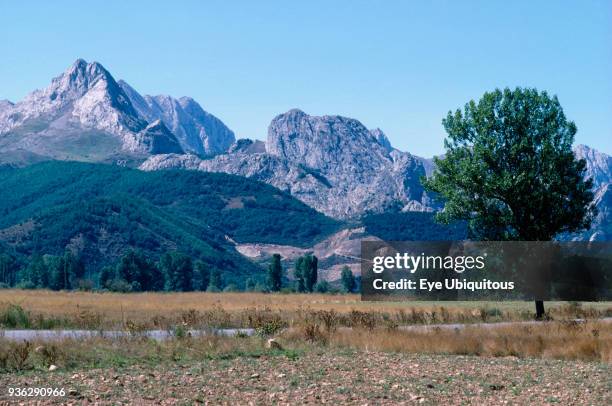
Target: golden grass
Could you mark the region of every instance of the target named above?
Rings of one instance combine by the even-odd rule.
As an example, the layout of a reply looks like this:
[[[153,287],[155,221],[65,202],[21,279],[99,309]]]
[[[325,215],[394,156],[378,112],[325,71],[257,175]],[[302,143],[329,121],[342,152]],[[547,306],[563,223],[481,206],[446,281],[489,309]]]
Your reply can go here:
[[[526,320],[533,317],[533,303],[526,302],[362,302],[359,295],[289,294],[235,293],[207,293],[201,292],[179,293],[131,293],[56,292],[43,290],[0,290],[0,309],[10,304],[19,306],[37,318],[55,318],[70,321],[64,324],[85,328],[114,327],[130,325],[145,328],[166,327],[178,322],[188,324],[193,327],[204,326],[251,326],[253,318],[268,318],[272,315],[287,324],[317,312],[321,315],[331,312],[332,316],[345,320],[355,317],[357,313],[369,313],[377,325],[396,324],[461,323],[498,321],[503,320]],[[608,302],[571,306],[565,303],[547,303],[547,309],[553,317],[567,319],[575,317],[595,318],[612,315],[612,304]],[[350,320],[341,324],[350,325]]]
[[[289,340],[308,340],[318,342],[333,347],[345,347],[369,351],[387,351],[403,353],[421,353],[470,355],[495,357],[546,358],[593,361],[612,363],[612,323],[593,321],[584,323],[566,322],[545,322],[526,325],[492,327],[467,327],[463,329],[431,329],[416,331],[404,331],[397,329],[339,329],[330,332],[319,326],[313,335],[313,325],[306,325],[287,331],[284,336]]]
[[[155,366],[164,363],[186,362],[217,358],[251,357],[256,358],[267,355],[282,355],[293,358],[310,351],[326,351],[331,354],[348,349],[356,351],[428,354],[463,355],[495,357],[538,358],[612,363],[612,323],[590,321],[582,323],[568,322],[545,322],[526,325],[490,327],[469,327],[459,330],[437,328],[406,331],[395,328],[330,328],[323,323],[310,320],[303,321],[291,328],[285,330],[276,338],[283,348],[277,349],[266,348],[266,335],[248,337],[229,337],[211,336],[196,338],[183,337],[159,342],[136,336],[113,339],[96,338],[92,339],[45,342],[11,342],[0,338],[0,373],[37,369],[46,370],[52,363],[64,369],[83,368],[103,368],[138,364]]]

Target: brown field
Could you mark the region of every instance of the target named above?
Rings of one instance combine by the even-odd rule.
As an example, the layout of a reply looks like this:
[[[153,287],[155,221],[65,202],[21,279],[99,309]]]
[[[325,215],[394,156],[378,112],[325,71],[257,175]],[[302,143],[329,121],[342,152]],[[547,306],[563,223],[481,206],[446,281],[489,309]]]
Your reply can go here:
[[[13,342],[0,338],[0,405],[15,403],[5,390],[12,387],[55,387],[66,389],[66,397],[37,399],[38,404],[296,404],[333,402],[343,404],[610,404],[612,381],[612,323],[596,319],[612,314],[611,303],[582,304],[546,303],[552,322],[435,327],[422,326],[433,323],[462,323],[529,320],[533,315],[532,302],[429,302],[375,303],[361,302],[358,295],[296,295],[241,293],[162,293],[128,294],[0,290],[0,323],[7,328],[122,328],[131,334],[117,339],[100,338],[51,342]],[[255,336],[190,338],[188,328],[236,326],[255,328]],[[158,342],[141,336],[142,329],[163,328],[172,332],[174,339]],[[270,349],[267,340],[273,337],[280,347]],[[572,320],[577,317],[588,319],[580,323]],[[51,364],[58,368],[49,373]]]
[[[259,314],[276,315],[288,323],[306,313],[320,311],[333,311],[343,315],[353,312],[366,312],[375,315],[377,319],[393,319],[397,324],[464,323],[509,320],[530,320],[533,316],[533,302],[423,302],[419,301],[403,302],[362,302],[359,295],[289,294],[235,293],[135,293],[131,294],[78,292],[58,292],[39,290],[0,290],[0,310],[9,305],[17,305],[36,316],[65,319],[68,325],[85,328],[112,327],[123,326],[127,323],[135,323],[147,328],[164,327],[168,324],[184,321],[187,313],[205,315],[211,319],[209,324],[216,322],[223,324],[214,327],[234,326],[248,328],[248,317],[255,313]],[[596,318],[612,316],[612,302],[586,303],[581,305],[556,302],[547,302],[547,310],[553,319]],[[92,326],[92,320],[101,324]]]
[[[558,404],[611,404],[612,324],[599,322],[573,323],[551,322],[517,328],[494,329],[475,327],[459,331],[446,330],[419,332],[380,328],[328,329],[325,324],[305,321],[301,325],[274,334],[281,348],[269,349],[266,345],[267,336],[182,338],[161,342],[135,337],[112,340],[97,339],[57,342],[8,342],[0,340],[0,404],[12,404],[17,400],[8,396],[7,388],[26,387],[64,388],[67,396],[42,399],[40,404],[228,404],[319,404],[329,402],[341,404]],[[58,369],[49,373],[49,365],[55,365]]]
[[[611,371],[608,365],[589,362],[502,358],[353,351],[323,349],[295,355],[275,354],[249,354],[233,357],[202,358],[192,361],[165,362],[66,370],[61,368],[54,372],[36,371],[10,375],[0,374],[0,405],[26,404],[121,405],[192,405],[196,404],[223,405],[302,405],[307,404],[402,405],[608,405],[612,402]],[[66,397],[40,399],[17,399],[9,397],[7,388],[48,387],[65,389]]]

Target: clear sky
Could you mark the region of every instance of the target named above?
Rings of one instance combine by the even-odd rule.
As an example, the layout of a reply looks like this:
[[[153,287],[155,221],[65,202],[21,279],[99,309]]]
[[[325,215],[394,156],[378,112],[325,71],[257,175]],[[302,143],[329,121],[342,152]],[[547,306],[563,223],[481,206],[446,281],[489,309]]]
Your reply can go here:
[[[295,107],[313,115],[338,114],[356,118],[370,128],[381,127],[396,148],[427,157],[442,152],[443,129],[440,120],[451,110],[495,87],[530,86],[558,95],[568,117],[578,124],[577,143],[585,143],[612,154],[612,1],[406,1],[358,1],[354,0],[302,1],[102,1],[95,2],[27,1],[0,1],[0,98],[17,101],[34,88],[44,87],[78,57],[101,62],[117,79],[124,79],[143,94],[190,95],[242,137],[265,139],[268,124],[274,116]]]

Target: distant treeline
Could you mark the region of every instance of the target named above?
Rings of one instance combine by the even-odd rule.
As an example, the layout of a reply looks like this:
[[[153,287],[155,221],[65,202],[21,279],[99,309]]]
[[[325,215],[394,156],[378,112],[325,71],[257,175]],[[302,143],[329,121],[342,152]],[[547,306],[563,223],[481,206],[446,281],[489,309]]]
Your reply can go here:
[[[274,254],[270,263],[266,277],[257,274],[240,284],[230,281],[218,268],[208,266],[204,261],[194,260],[188,255],[174,251],[165,253],[158,261],[149,260],[142,251],[128,250],[114,266],[106,266],[96,272],[87,269],[82,260],[67,251],[63,256],[51,255],[34,256],[27,264],[22,264],[12,256],[5,253],[0,255],[0,288],[46,289],[57,290],[103,290],[119,292],[164,291],[182,292],[191,291],[204,291],[213,292],[246,290],[244,291],[276,292],[280,291],[305,293],[310,292],[354,292],[357,288],[357,281],[349,267],[343,269],[339,287],[330,285],[326,280],[318,281],[318,258],[309,254],[297,259],[293,273],[294,279],[290,281],[282,267],[280,254]]]

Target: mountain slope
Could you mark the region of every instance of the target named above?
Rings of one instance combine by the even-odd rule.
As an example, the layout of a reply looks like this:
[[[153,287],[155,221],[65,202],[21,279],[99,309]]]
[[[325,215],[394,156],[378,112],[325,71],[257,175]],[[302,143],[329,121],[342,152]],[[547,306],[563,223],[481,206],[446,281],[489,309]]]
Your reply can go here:
[[[13,104],[7,101],[0,101],[0,157],[9,156],[14,152],[23,151],[48,159],[79,160],[98,162],[128,162],[142,160],[151,154],[189,151],[200,154],[213,154],[223,152],[234,140],[234,135],[220,120],[206,112],[192,99],[186,98],[175,100],[168,96],[143,97],[123,81],[119,82],[98,62],[88,63],[80,58],[62,74],[52,80],[48,87],[32,92],[21,101]],[[147,132],[147,127],[156,124],[159,119],[164,124],[163,141]],[[147,101],[156,101],[155,110],[151,109]]]
[[[151,96],[147,95],[142,96],[128,84],[120,79],[119,84],[128,96],[141,117],[149,121],[161,120],[176,136],[185,151],[203,155],[213,155],[225,152],[235,140],[234,133],[220,120],[211,114],[203,110],[199,104],[189,97],[182,97],[178,99],[163,95]]]
[[[310,116],[299,110],[292,110],[274,118],[270,124],[264,152],[255,152],[241,147],[231,148],[232,152],[204,160],[188,155],[160,155],[151,157],[141,165],[141,169],[148,170],[175,168],[195,169],[205,171],[230,173],[253,178],[270,184],[293,195],[310,206],[330,216],[341,219],[358,217],[368,212],[401,211],[430,211],[434,206],[421,185],[420,178],[426,174],[420,161],[411,155],[391,148],[387,138],[380,130],[369,131],[357,120],[339,116]]]
[[[46,162],[19,169],[0,168],[0,241],[11,246],[19,255],[54,254],[70,249],[83,256],[88,266],[95,268],[114,262],[129,248],[142,248],[151,258],[158,258],[164,251],[176,249],[202,259],[210,265],[234,275],[245,275],[259,270],[236,252],[232,241],[243,242],[263,242],[287,244],[311,244],[337,229],[338,224],[289,196],[267,185],[231,175],[181,171],[162,171],[149,173],[115,166],[67,162]]]

